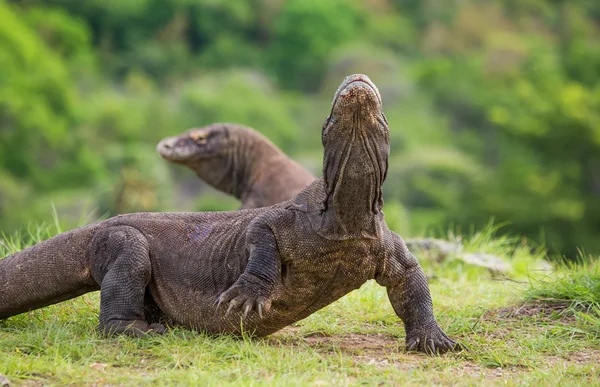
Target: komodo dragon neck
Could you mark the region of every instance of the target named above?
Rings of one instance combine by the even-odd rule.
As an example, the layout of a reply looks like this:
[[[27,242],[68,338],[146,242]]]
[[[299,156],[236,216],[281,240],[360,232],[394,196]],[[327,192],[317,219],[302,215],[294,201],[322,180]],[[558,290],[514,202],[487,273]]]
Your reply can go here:
[[[225,157],[225,163],[220,165],[224,170],[222,176],[213,184],[216,188],[232,195],[244,202],[261,186],[256,184],[261,178],[262,172],[270,168],[277,160],[282,158],[282,152],[263,136],[256,132],[242,127],[236,127],[236,130],[230,130],[230,135],[231,147],[228,148]]]
[[[250,208],[266,206],[291,198],[314,179],[310,173],[288,157],[265,137],[251,128],[242,125],[223,123],[217,123],[204,127],[192,129],[178,136],[164,139],[156,147],[162,157],[172,162],[186,165],[208,184],[219,190],[236,197],[243,202],[242,208]],[[281,176],[282,170],[286,171],[287,179]]]
[[[323,175],[324,183],[321,207],[312,209],[309,216],[314,227],[318,227],[320,233],[328,238],[341,239],[360,237],[374,238],[379,235],[383,217],[381,210],[383,206],[382,188],[387,172],[389,149],[389,129],[382,111],[380,94],[376,87],[366,76],[351,76],[343,83],[337,91],[332,104],[331,112],[324,125],[322,135],[324,150]]]

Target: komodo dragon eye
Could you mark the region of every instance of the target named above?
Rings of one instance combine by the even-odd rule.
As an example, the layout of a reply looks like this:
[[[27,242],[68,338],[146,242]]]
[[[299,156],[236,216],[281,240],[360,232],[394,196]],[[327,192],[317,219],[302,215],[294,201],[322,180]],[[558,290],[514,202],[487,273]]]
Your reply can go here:
[[[190,138],[196,143],[202,145],[206,144],[207,142],[207,140],[208,134],[203,132],[200,132],[196,133],[190,134]]]

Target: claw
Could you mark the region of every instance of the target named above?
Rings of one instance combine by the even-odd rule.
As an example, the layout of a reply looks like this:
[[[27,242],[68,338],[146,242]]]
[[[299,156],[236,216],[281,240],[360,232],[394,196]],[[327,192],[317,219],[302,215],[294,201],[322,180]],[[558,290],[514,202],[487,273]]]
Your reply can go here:
[[[230,302],[227,310],[225,314],[225,316],[228,316],[231,311],[232,310],[233,310],[235,305],[234,304],[233,302]]]
[[[263,317],[263,307],[261,302],[259,302],[257,306],[257,309],[259,317],[260,318],[262,319]]]
[[[252,308],[252,305],[247,303],[246,302],[244,309],[243,318],[245,319]]]
[[[426,353],[428,349],[429,350],[431,355],[433,355],[437,354],[437,351],[434,340],[432,339],[430,339],[426,341]]]
[[[420,343],[420,339],[418,338],[415,339],[415,340],[408,344],[407,349],[409,351],[413,351],[417,348],[419,343]]]

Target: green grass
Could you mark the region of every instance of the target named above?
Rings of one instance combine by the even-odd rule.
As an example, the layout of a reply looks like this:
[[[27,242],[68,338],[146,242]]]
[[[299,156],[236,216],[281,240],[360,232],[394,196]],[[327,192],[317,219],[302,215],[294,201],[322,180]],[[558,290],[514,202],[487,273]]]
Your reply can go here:
[[[549,302],[564,302],[568,303],[575,308],[582,308],[587,310],[600,309],[600,261],[594,260],[578,264],[563,264],[560,270],[550,273],[544,277],[532,278],[532,286],[526,293],[526,297],[532,300],[541,300]]]
[[[535,305],[541,305],[552,312],[556,316],[574,316],[581,323],[571,329],[576,332],[584,331],[593,336],[596,340],[600,340],[600,261],[596,259],[586,259],[578,264],[562,264],[560,269],[545,276],[531,278],[531,286],[525,293],[525,298]]]
[[[544,250],[534,249],[510,238],[496,238],[486,232],[474,234],[465,241],[465,251],[482,251],[500,256],[513,264],[513,270],[503,277],[450,258],[441,262],[424,258],[421,263],[429,277],[436,315],[440,324],[448,334],[469,346],[472,351],[433,357],[404,352],[404,330],[391,308],[384,289],[372,282],[297,324],[264,339],[238,339],[226,336],[214,337],[178,328],[164,336],[140,339],[122,337],[105,339],[95,333],[98,309],[98,293],[88,294],[77,299],[0,321],[0,373],[8,377],[14,385],[279,385],[484,385],[600,385],[600,343],[598,297],[600,270],[597,262],[579,266],[561,266],[550,272],[537,270]],[[31,227],[29,235],[0,238],[0,257],[20,249],[53,232],[44,227]]]

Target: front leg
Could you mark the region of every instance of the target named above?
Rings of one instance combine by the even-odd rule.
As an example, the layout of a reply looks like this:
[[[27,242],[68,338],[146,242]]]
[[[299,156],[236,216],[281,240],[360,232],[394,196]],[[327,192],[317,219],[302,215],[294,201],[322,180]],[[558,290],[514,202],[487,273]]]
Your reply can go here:
[[[237,281],[226,291],[221,294],[217,301],[217,305],[230,302],[226,313],[243,308],[244,317],[255,307],[260,318],[269,311],[273,292],[281,277],[281,261],[275,237],[270,226],[259,219],[250,224],[247,233],[247,249],[249,256],[247,266]]]
[[[378,283],[386,287],[393,309],[405,325],[407,350],[415,350],[432,354],[445,352],[449,350],[458,350],[463,348],[446,335],[438,325],[433,314],[432,301],[426,277],[417,260],[410,252],[402,239],[396,234],[392,232],[393,244],[393,253],[386,258],[380,273],[376,279]]]

